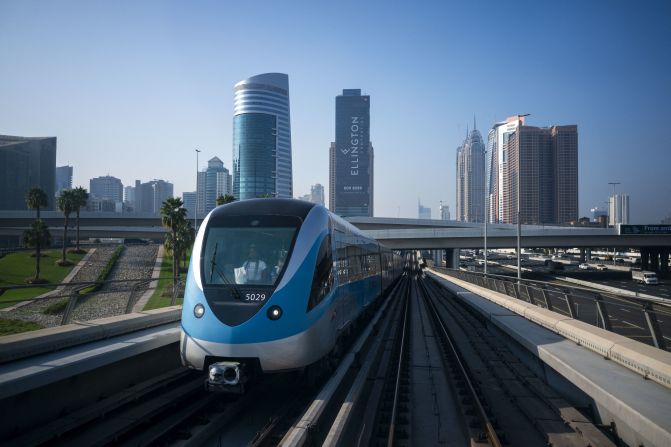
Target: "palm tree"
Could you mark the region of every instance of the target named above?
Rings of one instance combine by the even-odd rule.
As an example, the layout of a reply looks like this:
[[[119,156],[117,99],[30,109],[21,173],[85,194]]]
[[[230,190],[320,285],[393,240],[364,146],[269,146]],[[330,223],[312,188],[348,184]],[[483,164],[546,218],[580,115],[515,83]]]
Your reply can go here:
[[[36,262],[35,276],[31,283],[39,283],[44,281],[40,279],[40,246],[48,247],[51,242],[51,235],[45,222],[41,219],[36,219],[31,225],[30,229],[24,231],[23,236],[23,243],[29,247],[36,247],[36,252],[35,256]]]
[[[224,194],[226,195],[220,195],[220,196],[216,198],[216,205],[218,206],[230,203],[236,200],[234,196],[229,194]]]
[[[26,195],[26,205],[31,209],[36,209],[36,220],[33,224],[33,229],[35,229],[38,222],[42,222],[40,218],[40,208],[48,206],[48,200],[47,195],[40,187],[32,187]],[[36,272],[35,282],[39,280],[41,253],[41,238],[37,235],[35,239],[30,239],[35,242],[35,246]],[[26,240],[26,236],[24,233],[24,244]],[[43,225],[46,229],[46,225]]]
[[[32,187],[27,193],[25,198],[27,207],[31,209],[36,209],[36,219],[40,220],[40,208],[48,206],[48,199],[46,194],[41,188],[37,187]]]
[[[80,209],[86,206],[88,199],[89,195],[86,189],[82,187],[77,187],[72,190],[73,196],[73,201],[74,210],[76,213],[76,247],[75,252],[80,253],[80,249],[79,244],[80,239],[79,235],[80,231]]]
[[[187,211],[183,206],[182,200],[178,198],[169,198],[163,202],[160,210],[162,217],[162,225],[171,230],[167,236],[165,246],[168,251],[172,251],[173,263],[173,289],[176,288],[179,268],[179,252],[178,231],[179,227],[183,225],[186,220]]]
[[[178,238],[179,244],[178,244],[182,260],[182,264],[185,269],[186,267],[186,256],[189,249],[194,243],[196,234],[192,225],[192,222],[188,220],[185,220],[184,224],[178,228]]]
[[[71,264],[66,258],[67,232],[69,220],[69,215],[73,212],[75,208],[74,204],[75,200],[73,190],[62,190],[57,200],[58,208],[64,215],[63,245],[62,248],[62,258],[58,265],[65,266]]]

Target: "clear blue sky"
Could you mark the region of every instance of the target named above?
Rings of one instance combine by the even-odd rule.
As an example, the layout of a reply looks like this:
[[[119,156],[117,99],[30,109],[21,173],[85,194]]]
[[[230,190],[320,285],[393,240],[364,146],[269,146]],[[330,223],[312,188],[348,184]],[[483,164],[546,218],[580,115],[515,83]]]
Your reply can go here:
[[[475,115],[483,136],[494,122],[516,113],[530,113],[529,125],[577,124],[579,129],[579,196],[581,217],[593,206],[603,206],[612,189],[607,182],[619,181],[618,191],[630,194],[633,223],[656,223],[671,212],[671,1],[550,1],[328,2],[293,2],[45,1],[0,1],[0,134],[58,137],[57,163],[74,165],[74,183],[88,188],[89,178],[108,174],[121,178],[125,185],[160,177],[174,183],[176,194],[195,189],[195,148],[201,148],[201,167],[215,154],[231,167],[233,84],[251,75],[272,71],[289,73],[290,83],[295,195],[306,194],[313,183],[328,184],[328,147],[334,136],[334,98],[344,88],[360,88],[371,97],[371,138],[375,148],[376,216],[417,217],[417,198],[437,216],[440,199],[449,204],[454,216],[456,151]]]

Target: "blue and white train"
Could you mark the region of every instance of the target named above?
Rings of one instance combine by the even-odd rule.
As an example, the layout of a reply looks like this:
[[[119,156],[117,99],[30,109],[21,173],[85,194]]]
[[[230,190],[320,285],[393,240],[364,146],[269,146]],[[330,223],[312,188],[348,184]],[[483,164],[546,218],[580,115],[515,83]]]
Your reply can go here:
[[[402,273],[403,263],[402,257],[362,234],[358,229],[321,206],[308,202],[289,199],[253,199],[216,207],[205,219],[196,237],[186,284],[182,315],[181,356],[183,364],[196,370],[208,370],[208,388],[241,392],[248,377],[256,373],[278,372],[298,369],[313,364],[331,353],[356,320]]]

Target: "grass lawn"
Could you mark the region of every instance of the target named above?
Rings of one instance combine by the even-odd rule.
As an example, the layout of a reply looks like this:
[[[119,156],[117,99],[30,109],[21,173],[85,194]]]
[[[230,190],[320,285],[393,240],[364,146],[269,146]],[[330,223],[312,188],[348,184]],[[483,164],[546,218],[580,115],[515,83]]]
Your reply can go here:
[[[145,306],[143,310],[148,310],[170,306],[172,298],[172,268],[173,264],[171,256],[164,255],[161,267],[160,279],[157,287],[152,296]],[[176,303],[176,304],[181,305],[183,301],[182,294],[180,290]],[[180,278],[185,279],[186,275],[186,271],[181,274]],[[190,252],[188,258],[190,261]]]
[[[25,279],[34,277],[35,269],[35,258],[30,255],[34,252],[23,251],[9,254],[0,259],[0,288],[17,285],[26,285]],[[42,278],[53,284],[59,284],[84,256],[84,254],[67,253],[67,259],[73,262],[73,266],[61,267],[55,263],[61,258],[61,250],[47,250],[42,252],[40,265]],[[31,287],[5,291],[0,297],[0,308],[10,306],[17,303],[6,301],[32,298],[53,289],[49,287]]]
[[[44,327],[34,322],[28,322],[20,320],[8,319],[0,319],[0,336],[8,335],[41,329]]]

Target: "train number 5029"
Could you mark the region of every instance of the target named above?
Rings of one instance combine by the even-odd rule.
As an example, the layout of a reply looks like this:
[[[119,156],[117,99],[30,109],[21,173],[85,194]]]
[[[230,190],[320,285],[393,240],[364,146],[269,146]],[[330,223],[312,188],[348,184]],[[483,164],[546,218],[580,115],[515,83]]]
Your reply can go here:
[[[265,301],[266,297],[266,294],[262,293],[246,293],[245,296],[245,301],[254,301],[261,302]]]

